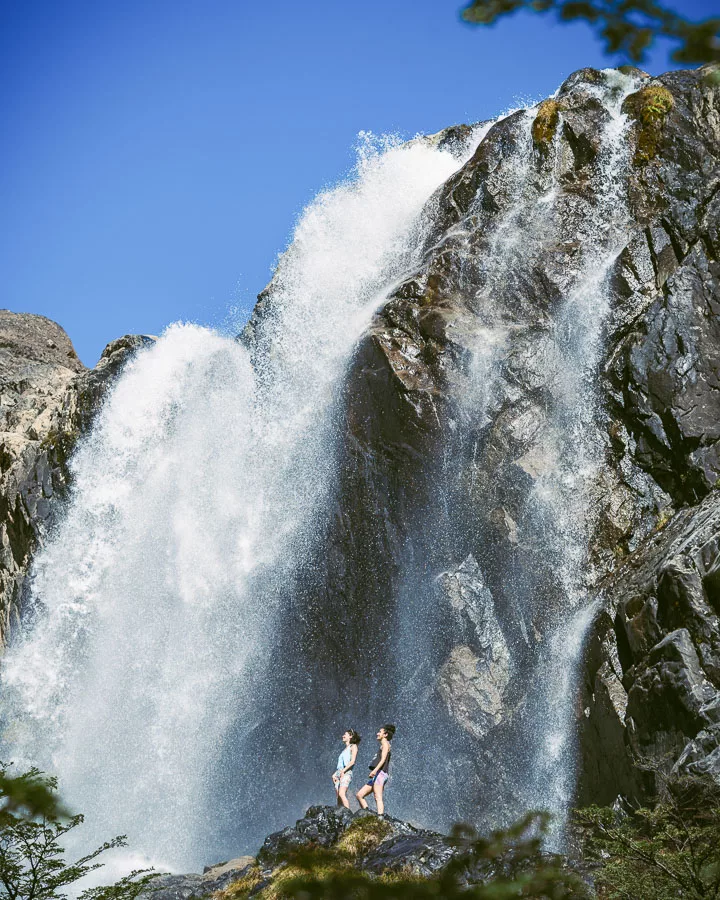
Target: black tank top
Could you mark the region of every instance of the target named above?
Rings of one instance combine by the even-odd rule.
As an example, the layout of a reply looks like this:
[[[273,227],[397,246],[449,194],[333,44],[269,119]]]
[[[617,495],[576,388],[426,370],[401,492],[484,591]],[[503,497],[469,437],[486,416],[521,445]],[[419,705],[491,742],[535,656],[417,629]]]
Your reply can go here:
[[[382,749],[379,749],[376,754],[372,761],[369,765],[369,770],[373,770],[379,763],[382,755]],[[391,758],[392,750],[390,746],[387,757],[380,771],[383,771],[387,774],[389,774],[389,767]]]

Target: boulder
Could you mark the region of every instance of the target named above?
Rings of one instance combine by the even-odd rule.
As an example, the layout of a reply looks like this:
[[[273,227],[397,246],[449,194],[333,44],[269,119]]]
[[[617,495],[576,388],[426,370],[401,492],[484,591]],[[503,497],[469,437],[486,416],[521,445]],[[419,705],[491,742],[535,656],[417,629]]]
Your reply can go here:
[[[144,896],[156,898],[156,900],[200,900],[226,888],[230,884],[243,876],[255,863],[254,857],[244,856],[205,868],[202,874],[170,874],[162,875],[152,881],[151,888]]]

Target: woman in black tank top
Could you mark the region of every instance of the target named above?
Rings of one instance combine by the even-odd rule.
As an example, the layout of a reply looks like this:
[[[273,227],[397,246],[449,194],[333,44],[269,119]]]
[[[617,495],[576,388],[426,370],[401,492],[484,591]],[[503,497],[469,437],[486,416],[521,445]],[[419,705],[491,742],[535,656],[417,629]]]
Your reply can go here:
[[[386,724],[378,731],[377,736],[380,745],[377,753],[369,767],[370,771],[368,782],[357,792],[356,796],[362,808],[367,809],[368,805],[365,799],[372,791],[374,795],[377,807],[378,816],[384,816],[384,805],[383,792],[389,776],[390,761],[392,753],[391,742],[395,732],[395,726],[391,724]]]

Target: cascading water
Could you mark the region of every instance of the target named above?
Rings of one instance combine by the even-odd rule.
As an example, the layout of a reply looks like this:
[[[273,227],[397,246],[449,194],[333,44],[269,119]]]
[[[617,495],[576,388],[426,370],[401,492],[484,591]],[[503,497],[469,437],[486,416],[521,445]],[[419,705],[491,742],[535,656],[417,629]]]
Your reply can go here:
[[[361,150],[355,179],[319,196],[304,213],[273,280],[262,321],[252,323],[245,345],[193,325],[173,325],[152,348],[141,351],[127,366],[72,461],[73,489],[67,511],[34,565],[27,626],[5,656],[2,674],[5,754],[57,773],[66,804],[87,815],[84,839],[89,844],[127,832],[132,846],[159,865],[188,870],[220,855],[209,821],[223,818],[212,778],[229,728],[251,729],[261,713],[264,687],[273,674],[265,670],[280,598],[304,554],[334,477],[333,430],[334,404],[344,369],[373,311],[416,258],[428,221],[422,210],[430,195],[463,161],[426,140]],[[226,822],[227,845],[237,852],[249,838],[239,822]]]
[[[630,225],[625,186],[629,161],[628,122],[621,110],[623,99],[637,87],[636,79],[611,72],[607,85],[594,91],[607,113],[595,175],[596,214],[576,234],[584,249],[577,276],[557,314],[547,361],[553,382],[553,402],[539,447],[546,464],[527,503],[527,519],[520,525],[537,534],[550,559],[555,559],[562,606],[561,620],[546,640],[547,647],[542,653],[538,678],[544,689],[531,712],[535,751],[524,796],[526,804],[554,811],[556,818],[553,835],[556,848],[562,844],[565,818],[573,800],[577,766],[575,711],[579,662],[585,638],[598,606],[587,591],[593,577],[589,571],[588,546],[594,525],[593,488],[601,468],[603,448],[596,385],[604,329],[610,309],[609,271],[626,243]]]
[[[473,815],[467,784],[481,785],[473,801],[478,819],[505,825],[533,807],[555,813],[554,845],[562,843],[564,818],[573,796],[576,770],[575,701],[580,654],[594,608],[589,592],[588,545],[593,526],[591,492],[603,458],[595,380],[609,304],[608,274],[630,231],[625,192],[629,145],[621,102],[637,85],[636,78],[608,70],[594,83],[579,81],[554,108],[559,120],[544,163],[539,161],[532,134],[536,108],[516,115],[486,157],[481,187],[464,218],[433,249],[439,259],[454,253],[460,260],[453,287],[472,314],[473,328],[465,339],[469,360],[460,381],[439,481],[443,486],[439,507],[417,531],[414,539],[434,566],[449,567],[437,583],[435,571],[409,583],[401,614],[403,628],[396,652],[404,659],[403,678],[423,700],[414,707],[404,691],[397,709],[411,708],[413,744],[431,728],[427,759],[414,759],[402,776],[413,783],[415,795],[402,810],[435,822]],[[563,103],[593,112],[598,149],[587,149],[581,184],[561,156],[570,152],[563,134]],[[435,690],[456,708],[455,718],[477,742],[475,751],[438,716],[430,727],[428,705]],[[438,604],[438,593],[454,582],[463,586]],[[499,522],[510,537],[501,545],[491,523]],[[423,685],[418,660],[432,673],[433,682]],[[470,648],[448,656],[448,648],[470,642]]]

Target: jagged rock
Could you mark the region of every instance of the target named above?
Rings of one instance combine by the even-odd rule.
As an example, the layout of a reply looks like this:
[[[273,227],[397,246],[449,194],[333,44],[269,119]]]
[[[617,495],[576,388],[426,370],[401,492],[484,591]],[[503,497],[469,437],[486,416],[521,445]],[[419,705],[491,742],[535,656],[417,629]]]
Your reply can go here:
[[[699,732],[693,740],[689,741],[683,750],[673,768],[673,773],[685,774],[702,778],[710,778],[720,785],[720,726],[715,725]]]
[[[57,493],[63,493],[67,486],[66,460],[76,437],[74,425],[75,399],[73,388],[78,376],[84,369],[64,331],[55,323],[41,316],[12,313],[4,309],[0,314],[0,643],[5,643],[9,629],[18,621],[21,590],[26,570],[38,541],[47,529],[51,514],[50,500]]]
[[[352,815],[348,809],[323,806],[313,806],[308,809],[304,817],[298,820],[294,826],[289,826],[267,837],[258,853],[258,862],[265,867],[275,864],[290,851],[309,846],[329,847],[336,843],[342,834],[352,822]]]
[[[445,836],[427,831],[418,831],[411,834],[394,836],[383,841],[360,862],[359,866],[362,870],[378,875],[388,872],[404,872],[423,877],[427,877],[434,874],[446,866],[454,856],[453,848]]]
[[[173,874],[163,875],[153,880],[151,890],[145,893],[144,896],[157,898],[157,900],[191,900],[191,898],[205,898],[225,888],[230,884],[243,876],[255,862],[254,857],[244,856],[214,866],[206,867],[201,874]]]
[[[457,621],[457,637],[471,643],[454,646],[438,674],[438,692],[444,701],[451,716],[467,731],[476,737],[482,737],[502,720],[505,712],[504,693],[510,678],[509,654],[503,633],[497,621],[492,595],[485,585],[479,566],[473,557],[469,556],[457,569],[440,576],[439,583],[450,605],[451,614]]]
[[[604,799],[613,792],[645,800],[657,789],[654,777],[647,775],[648,768],[666,772],[687,768],[686,762],[692,763],[692,771],[717,778],[715,747],[720,685],[718,674],[718,652],[720,648],[720,624],[712,599],[712,586],[720,552],[720,504],[717,488],[696,506],[683,509],[641,545],[605,583],[611,613],[598,620],[588,655],[584,705],[587,713],[583,726],[584,753],[590,760],[610,758],[620,763],[602,776],[593,774],[590,763],[586,763],[580,795],[588,802],[601,793]],[[615,685],[620,677],[627,692],[627,707],[619,704],[608,725],[608,706],[598,686],[608,659],[612,659]],[[602,641],[603,651],[592,650]],[[703,764],[703,754],[708,754],[708,765]],[[599,777],[606,777],[604,789]]]

